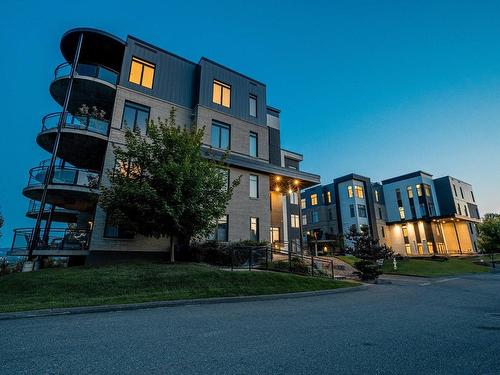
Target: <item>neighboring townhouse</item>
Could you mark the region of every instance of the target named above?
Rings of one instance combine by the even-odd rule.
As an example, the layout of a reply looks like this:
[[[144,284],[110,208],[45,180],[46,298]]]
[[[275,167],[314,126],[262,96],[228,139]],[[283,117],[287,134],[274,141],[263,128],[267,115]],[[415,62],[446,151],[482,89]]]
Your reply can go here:
[[[345,235],[353,225],[359,228],[363,225],[368,227],[372,236],[381,243],[392,247],[396,253],[407,256],[430,256],[435,254],[458,255],[478,252],[476,223],[481,221],[471,185],[451,177],[434,178],[423,170],[384,180],[380,183],[371,183],[369,178],[353,174],[335,179],[333,184],[306,189],[301,195],[307,206],[304,211],[308,218],[314,214],[316,220],[310,220],[304,226],[304,231],[312,233],[318,232],[323,241],[329,236]],[[333,204],[336,215],[333,220],[325,214],[325,205],[308,206],[312,196],[333,186]],[[349,241],[344,239],[344,246],[349,246]]]
[[[65,62],[56,68],[54,80],[50,84],[51,97],[61,106],[61,112],[45,116],[36,142],[52,155],[58,139],[57,161],[52,178],[45,180],[50,164],[44,163],[30,171],[30,181],[22,193],[31,200],[28,216],[43,222],[39,238],[33,242],[33,228],[16,230],[11,252],[20,255],[27,254],[28,243],[35,243],[33,255],[50,255],[69,256],[76,262],[84,262],[88,257],[97,260],[149,254],[156,255],[169,250],[169,240],[135,236],[109,224],[105,213],[97,204],[99,184],[109,184],[106,172],[117,167],[113,152],[114,147],[123,146],[126,128],[134,128],[146,136],[146,123],[151,119],[166,118],[173,107],[176,111],[177,124],[189,128],[205,128],[202,151],[205,155],[229,152],[227,174],[229,181],[241,177],[241,182],[227,208],[226,215],[219,220],[213,239],[224,242],[244,240],[270,241],[286,248],[300,242],[299,190],[320,183],[319,176],[301,170],[302,155],[281,148],[280,110],[267,105],[265,84],[206,58],[193,62],[131,36],[123,40],[103,31],[79,27],[63,34],[60,46]],[[85,107],[96,107],[98,115],[82,112]],[[45,195],[46,204],[42,211],[39,203]]]

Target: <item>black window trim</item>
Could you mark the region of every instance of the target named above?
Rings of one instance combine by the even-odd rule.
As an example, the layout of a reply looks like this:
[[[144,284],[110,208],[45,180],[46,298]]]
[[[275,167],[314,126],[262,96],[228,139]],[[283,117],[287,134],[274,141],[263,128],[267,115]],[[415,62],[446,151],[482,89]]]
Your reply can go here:
[[[128,82],[145,88],[148,89],[152,90],[154,86],[154,82],[156,74],[156,64],[150,62],[142,58],[136,57],[137,56],[132,56],[130,66],[129,77]],[[132,62],[135,62],[142,65],[140,80],[139,84],[130,81],[130,75],[132,71]],[[148,87],[143,85],[143,80],[144,66],[148,66],[149,64],[149,67],[153,68],[153,77],[152,84],[151,88]]]
[[[130,129],[136,131],[137,125],[137,111],[141,111],[146,112],[146,108],[148,114],[147,119],[147,123],[149,123],[150,115],[151,108],[142,104],[134,102],[127,100],[126,99],[123,108],[121,123],[120,125],[120,129],[124,129],[124,123],[125,111],[127,107],[132,108],[134,108],[136,111],[134,119],[134,123],[132,129]],[[146,135],[147,133],[147,125],[146,127]]]

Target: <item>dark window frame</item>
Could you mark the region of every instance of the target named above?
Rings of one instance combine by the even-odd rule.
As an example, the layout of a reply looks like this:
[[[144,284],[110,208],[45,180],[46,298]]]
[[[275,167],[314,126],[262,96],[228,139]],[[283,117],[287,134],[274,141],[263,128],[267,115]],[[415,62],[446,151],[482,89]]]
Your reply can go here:
[[[154,86],[154,82],[156,75],[156,64],[152,63],[151,62],[141,58],[134,56],[132,56],[130,65],[130,69],[128,78],[128,82],[145,88],[148,89],[152,90]],[[134,61],[142,66],[141,70],[140,83],[137,83],[130,81],[130,75],[132,72],[132,66]],[[144,66],[148,66],[153,69],[153,75],[151,87],[148,87],[144,85],[143,84]]]
[[[213,80],[212,89],[212,102],[225,108],[231,109],[232,101],[232,86],[220,80],[214,78]],[[221,86],[220,103],[213,101],[213,100],[215,85]],[[225,106],[223,103],[223,89],[225,88],[229,90],[229,106]]]
[[[128,128],[124,126],[125,112],[127,108],[131,108],[135,110],[134,123],[132,127],[128,127],[130,129],[134,131],[140,130],[140,128],[138,128],[137,121],[138,113],[139,111],[146,112],[147,112],[147,121],[145,125],[146,126],[145,131],[146,136],[147,134],[147,126],[149,122],[150,118],[151,108],[147,106],[134,102],[127,100],[126,100],[123,107],[122,118],[120,129]]]
[[[259,225],[260,227],[259,218],[257,217],[250,217],[249,222],[249,228],[250,240],[257,241],[261,240],[260,239],[260,230]],[[256,219],[255,220],[256,229],[255,238],[252,238],[252,219]]]
[[[210,138],[211,140],[211,147],[213,147],[224,150],[231,150],[231,126],[228,124],[223,123],[215,120],[212,121]],[[212,143],[212,136],[214,129],[214,127],[221,129],[227,129],[228,131],[228,147],[226,148],[222,148],[221,145],[222,135],[222,133],[219,129],[218,145],[216,146],[215,147]]]

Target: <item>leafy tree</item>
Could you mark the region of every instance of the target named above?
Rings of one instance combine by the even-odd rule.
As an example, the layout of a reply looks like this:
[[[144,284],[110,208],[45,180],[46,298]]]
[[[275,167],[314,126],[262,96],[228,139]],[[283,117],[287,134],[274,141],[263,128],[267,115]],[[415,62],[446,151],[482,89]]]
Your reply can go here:
[[[203,156],[201,149],[204,129],[187,129],[176,126],[175,111],[172,107],[169,118],[165,120],[151,121],[147,127],[147,136],[143,136],[137,131],[127,130],[125,136],[126,146],[113,149],[116,159],[116,169],[108,172],[110,186],[101,187],[100,204],[108,216],[110,223],[135,234],[154,237],[170,236],[171,262],[174,261],[173,242],[175,238],[180,245],[187,245],[192,238],[202,238],[211,234],[215,228],[217,220],[225,214],[225,210],[235,187],[240,183],[240,177],[229,183],[223,169],[227,155],[217,158],[215,154],[209,153]]]
[[[347,246],[346,252],[362,260],[354,262],[354,266],[358,271],[358,273],[362,280],[375,280],[382,272],[376,262],[378,259],[387,259],[393,256],[393,252],[391,248],[385,245],[380,245],[377,240],[370,236],[369,229],[367,226],[361,226],[359,232],[355,225],[352,225],[346,237],[352,244]]]
[[[479,235],[478,240],[479,246],[483,252],[489,255],[491,259],[493,268],[495,268],[495,253],[500,251],[500,214],[488,213],[484,217],[482,222],[478,226]]]

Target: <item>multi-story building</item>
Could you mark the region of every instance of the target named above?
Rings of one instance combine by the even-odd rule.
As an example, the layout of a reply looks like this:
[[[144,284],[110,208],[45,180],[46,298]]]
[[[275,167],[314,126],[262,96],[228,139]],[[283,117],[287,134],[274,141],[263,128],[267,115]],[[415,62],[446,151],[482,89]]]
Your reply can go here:
[[[50,88],[51,97],[62,107],[62,112],[45,116],[36,142],[53,156],[57,149],[58,160],[51,178],[45,179],[51,164],[43,164],[30,170],[30,182],[22,193],[33,201],[28,214],[45,222],[39,239],[32,241],[33,230],[16,230],[12,250],[15,254],[26,254],[29,242],[34,243],[33,255],[52,255],[69,256],[80,261],[89,256],[93,259],[168,251],[169,240],[132,236],[109,223],[104,212],[97,204],[100,184],[109,184],[106,172],[115,168],[114,147],[124,145],[125,128],[133,128],[145,134],[148,119],[167,118],[172,108],[176,111],[177,124],[189,128],[205,128],[202,150],[217,154],[229,152],[227,162],[230,181],[241,175],[241,182],[227,208],[226,215],[219,220],[214,237],[218,241],[259,240],[286,243],[297,241],[300,236],[299,203],[298,190],[320,183],[319,176],[300,170],[301,155],[281,148],[280,129],[280,111],[267,105],[266,85],[254,79],[205,58],[196,63],[130,36],[124,41],[108,33],[93,29],[80,28],[68,31],[61,39],[61,51],[66,62],[57,67]],[[45,194],[47,205],[41,214],[39,203]],[[56,222],[73,224],[56,230]]]
[[[325,240],[330,235],[345,235],[352,226],[358,227],[367,226],[373,238],[392,247],[397,253],[408,256],[429,256],[435,254],[470,254],[478,251],[476,224],[480,218],[471,185],[451,177],[433,179],[431,174],[420,171],[384,180],[380,183],[371,183],[369,178],[353,174],[336,179],[333,184],[306,189],[302,194],[302,198],[306,203],[304,226],[305,232],[318,233],[317,237]],[[332,190],[332,204],[336,215],[334,219],[325,214],[326,205],[324,199],[315,205],[310,204],[313,198],[321,192]],[[347,240],[344,245],[349,245]]]

